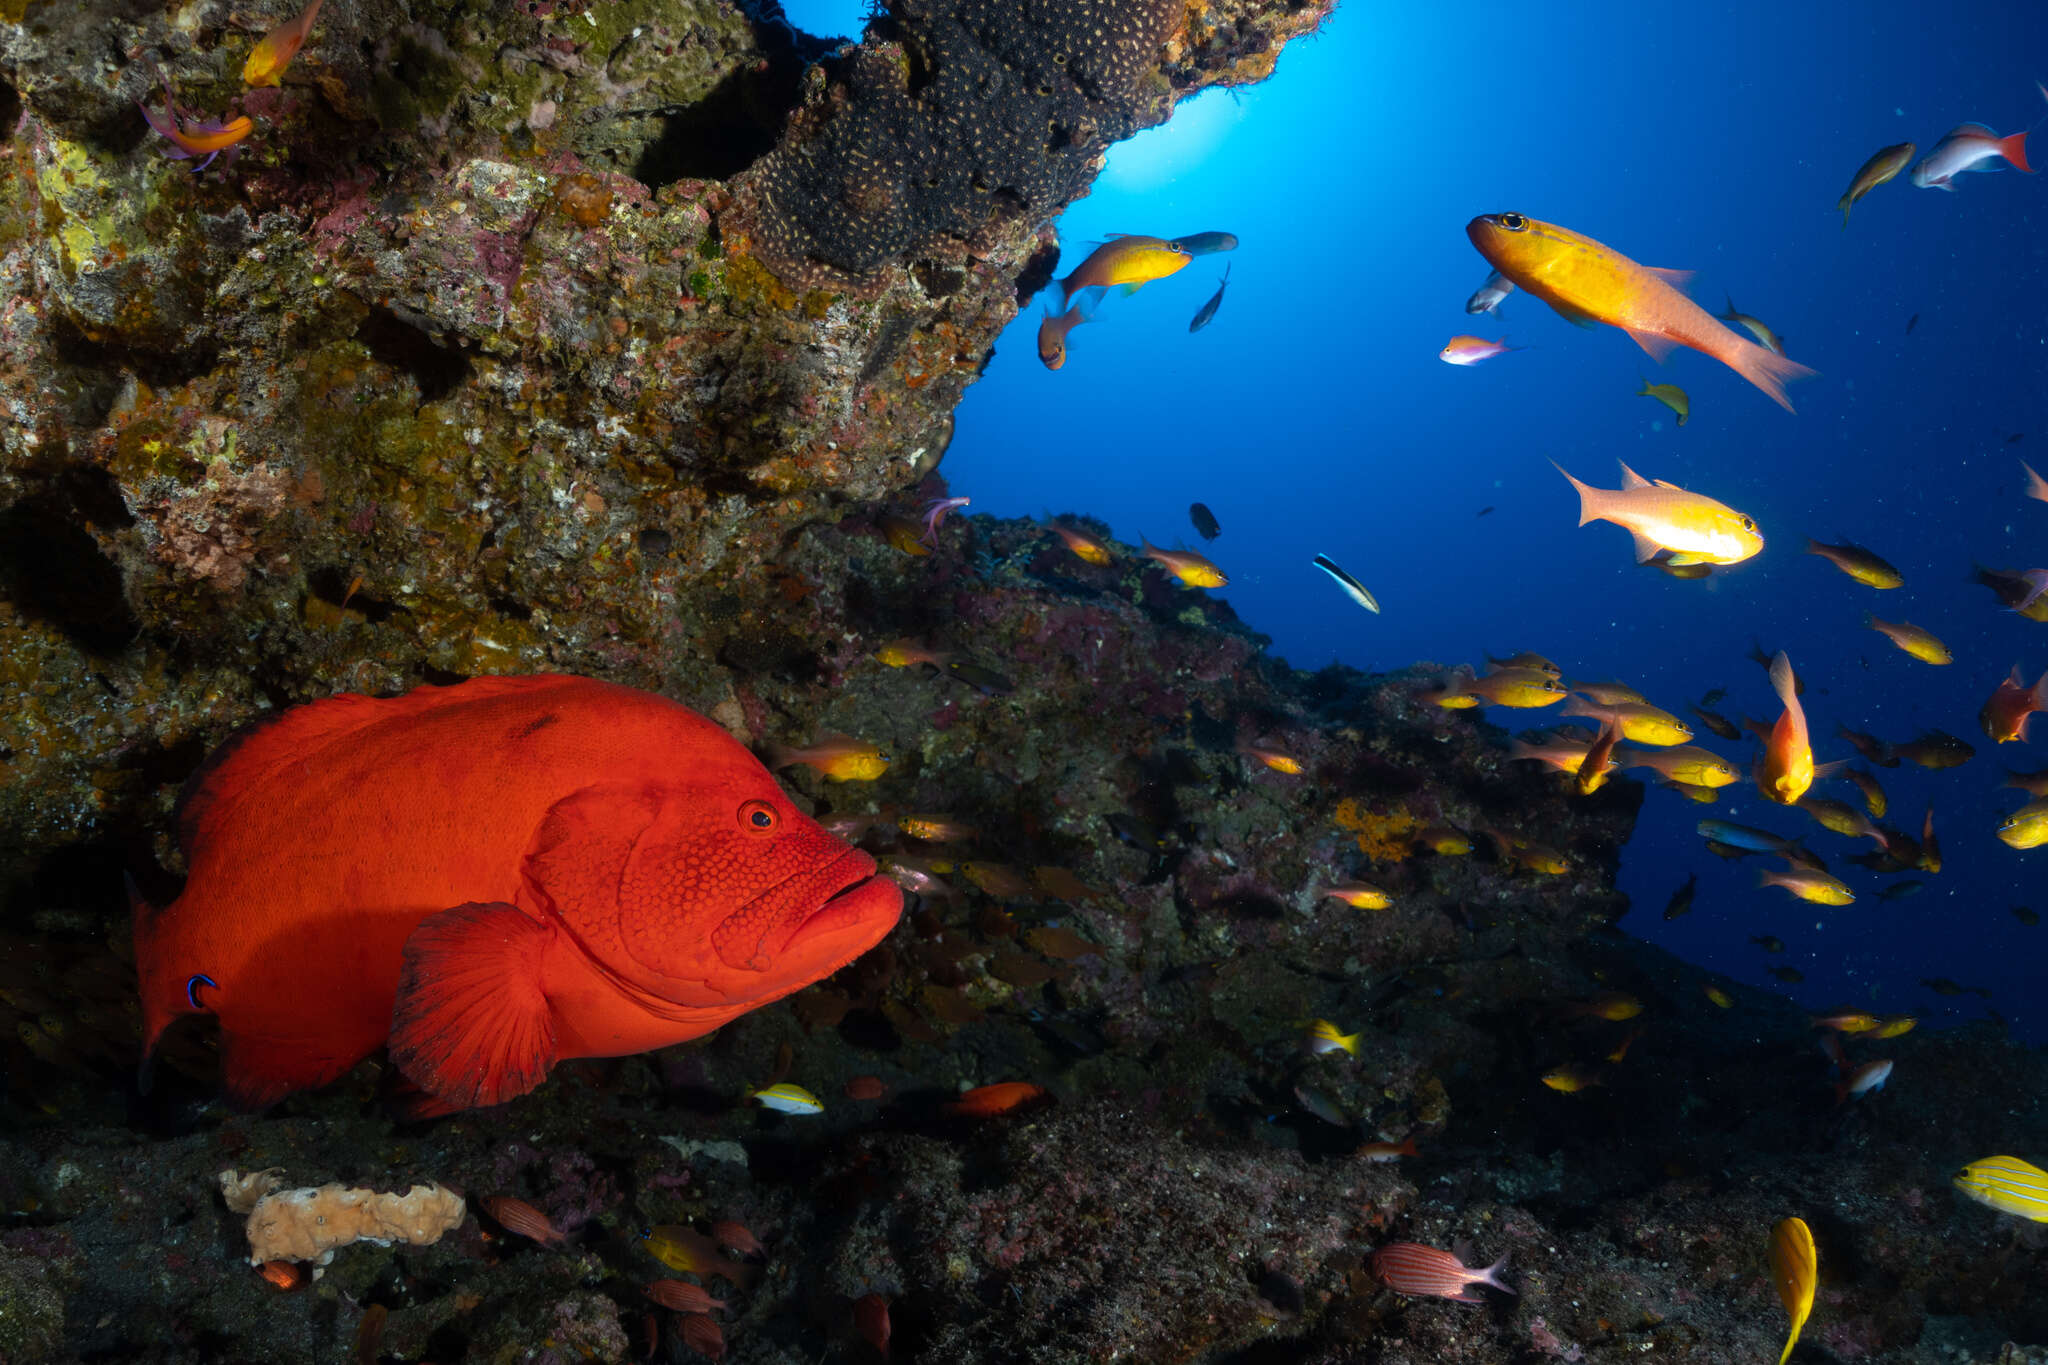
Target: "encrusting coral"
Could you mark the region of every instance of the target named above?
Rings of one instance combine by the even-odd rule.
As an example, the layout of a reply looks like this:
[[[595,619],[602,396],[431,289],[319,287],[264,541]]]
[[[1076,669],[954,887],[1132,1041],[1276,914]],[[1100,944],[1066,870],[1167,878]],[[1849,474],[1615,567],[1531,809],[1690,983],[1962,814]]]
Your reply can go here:
[[[387,1193],[335,1184],[277,1192],[278,1172],[274,1170],[243,1175],[231,1169],[219,1173],[223,1196],[232,1212],[246,1212],[251,1265],[274,1261],[310,1261],[325,1267],[336,1248],[356,1242],[431,1244],[464,1220],[467,1206],[460,1195],[434,1184],[416,1185],[404,1193]]]

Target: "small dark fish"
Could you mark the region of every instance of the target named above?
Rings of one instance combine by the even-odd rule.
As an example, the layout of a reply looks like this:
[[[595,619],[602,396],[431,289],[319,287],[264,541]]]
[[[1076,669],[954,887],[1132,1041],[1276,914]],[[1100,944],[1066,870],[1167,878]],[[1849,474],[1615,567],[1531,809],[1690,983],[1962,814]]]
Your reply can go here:
[[[1761,947],[1765,952],[1773,954],[1784,952],[1786,946],[1782,940],[1774,936],[1751,936],[1748,941]]]
[[[1742,733],[1738,727],[1717,712],[1698,706],[1688,707],[1715,735],[1730,741],[1739,741],[1742,737]]]
[[[1168,842],[1157,829],[1139,817],[1123,812],[1113,812],[1105,818],[1114,836],[1129,846],[1156,852],[1168,847]]]
[[[2014,918],[2022,924],[2030,927],[2038,925],[2040,921],[2039,914],[2027,906],[2013,906],[2010,912]]]
[[[2014,433],[2006,438],[2004,443],[2008,445],[2015,444],[2021,441],[2024,437],[2025,433]]]
[[[1314,1087],[1304,1084],[1294,1087],[1294,1096],[1305,1111],[1317,1118],[1338,1127],[1350,1127],[1351,1121],[1330,1096]]]
[[[1712,707],[1724,699],[1727,694],[1725,688],[1718,687],[1708,691],[1701,699],[1699,705],[1703,707]]]
[[[1909,879],[1894,883],[1880,889],[1876,894],[1878,899],[1888,901],[1904,898],[1924,889],[1925,883],[1919,880]]]
[[[1190,235],[1176,239],[1174,244],[1190,256],[1210,254],[1235,250],[1240,243],[1236,234],[1220,231],[1210,231]]]
[[[1782,983],[1789,984],[1797,984],[1804,981],[1804,975],[1796,968],[1781,966],[1767,969],[1767,974]]]
[[[1493,512],[1496,508],[1492,505],[1487,505],[1478,512],[1474,518],[1483,517]]]
[[[1206,540],[1215,540],[1220,534],[1220,525],[1213,513],[1205,504],[1198,502],[1191,504],[1189,510],[1190,519],[1197,532]]]
[[[965,661],[955,660],[946,664],[946,671],[952,676],[986,694],[995,695],[1006,695],[1015,691],[1015,685],[1009,678],[992,670]]]
[[[1191,320],[1188,330],[1192,333],[1202,330],[1212,321],[1223,300],[1229,277],[1229,266],[1226,270],[1215,293],[1203,304]]]
[[[1948,978],[1921,979],[1920,984],[1939,995],[1952,997],[1964,993],[1966,988]]]
[[[1917,325],[1920,316],[1916,313],[1910,317],[1905,330],[1909,336]]]
[[[1697,873],[1690,873],[1686,881],[1672,894],[1663,913],[1663,918],[1668,921],[1677,919],[1691,911],[1697,884]]]

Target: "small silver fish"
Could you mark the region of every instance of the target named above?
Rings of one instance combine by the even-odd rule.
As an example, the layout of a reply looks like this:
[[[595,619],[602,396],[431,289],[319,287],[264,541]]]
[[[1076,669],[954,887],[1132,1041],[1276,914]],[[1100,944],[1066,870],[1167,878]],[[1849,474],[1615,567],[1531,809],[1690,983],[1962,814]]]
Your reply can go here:
[[[1492,270],[1482,284],[1470,297],[1465,306],[1465,311],[1470,314],[1498,313],[1499,306],[1508,295],[1516,290],[1516,284],[1504,278],[1498,270]]]

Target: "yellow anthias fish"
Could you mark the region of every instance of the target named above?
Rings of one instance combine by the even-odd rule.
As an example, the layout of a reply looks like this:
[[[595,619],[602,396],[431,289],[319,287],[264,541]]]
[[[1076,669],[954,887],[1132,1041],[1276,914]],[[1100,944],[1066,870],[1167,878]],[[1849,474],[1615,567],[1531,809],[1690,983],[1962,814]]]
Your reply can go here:
[[[1582,1002],[1572,1002],[1565,1007],[1564,1013],[1569,1016],[1600,1018],[1612,1022],[1624,1022],[1641,1014],[1644,1004],[1636,997],[1624,992],[1607,992]]]
[[[1062,291],[1061,307],[1066,308],[1078,290],[1095,287],[1119,287],[1132,292],[1145,283],[1174,274],[1190,262],[1192,255],[1178,243],[1143,235],[1112,235],[1111,239],[1096,248],[1060,284]]]
[[[1873,154],[1858,170],[1837,205],[1843,216],[1843,230],[1847,225],[1853,205],[1872,190],[1893,179],[1911,162],[1917,150],[1916,145],[1909,142],[1886,147]]]
[[[1580,527],[1600,519],[1622,526],[1634,536],[1638,562],[1648,562],[1661,551],[1670,551],[1670,564],[1734,564],[1753,557],[1765,544],[1752,519],[1711,498],[1685,491],[1665,481],[1647,481],[1623,463],[1623,487],[1613,490],[1597,489],[1583,483],[1552,462],[1579,494],[1581,501]]]
[[[251,87],[275,86],[310,34],[324,0],[312,0],[301,13],[279,25],[260,40],[247,59],[242,73],[245,84]]]
[[[1541,1078],[1544,1085],[1561,1093],[1576,1093],[1604,1083],[1604,1073],[1591,1067],[1576,1064],[1557,1069],[1546,1074]]]
[[[1370,884],[1362,882],[1346,882],[1331,885],[1321,893],[1321,898],[1336,898],[1356,908],[1382,910],[1391,908],[1394,900],[1388,893]]]
[[[1769,1251],[1772,1278],[1790,1318],[1790,1331],[1778,1363],[1785,1365],[1810,1314],[1817,1285],[1817,1258],[1810,1228],[1800,1219],[1795,1217],[1782,1220],[1772,1232]]]
[[[1217,588],[1227,585],[1228,580],[1221,570],[1204,556],[1192,551],[1168,551],[1155,546],[1141,536],[1141,554],[1158,562],[1184,585],[1201,588]]]
[[[1866,626],[1885,635],[1901,650],[1914,658],[1933,665],[1947,665],[1953,661],[1953,656],[1943,642],[1923,628],[1906,622],[1891,623],[1866,613]]]
[[[1237,753],[1260,763],[1272,770],[1287,775],[1301,775],[1304,769],[1299,760],[1281,750],[1245,743],[1236,748]]]
[[[1620,703],[1610,706],[1596,706],[1574,698],[1561,710],[1564,715],[1591,719],[1604,726],[1617,726],[1622,737],[1636,744],[1664,747],[1682,745],[1694,737],[1691,728],[1673,715],[1647,703]]]
[[[873,657],[878,661],[890,667],[901,668],[925,664],[943,669],[950,655],[925,648],[909,637],[888,641],[876,650]]]
[[[1704,748],[1687,744],[1660,748],[1633,748],[1617,751],[1616,757],[1626,768],[1648,767],[1671,781],[1685,786],[1713,788],[1729,785],[1739,780],[1740,774],[1732,764]]]
[[[1951,1182],[1968,1197],[1992,1208],[2037,1222],[2048,1223],[2048,1172],[2016,1157],[2001,1155],[1970,1163]]]
[[[1568,690],[1559,679],[1535,669],[1503,668],[1482,677],[1475,677],[1469,667],[1462,666],[1437,688],[1425,693],[1423,698],[1441,707],[1452,709],[1476,706],[1481,702],[1514,708],[1533,708],[1551,705],[1566,698]]]
[[[1997,837],[2010,847],[2017,849],[2031,849],[2048,842],[2048,797],[2027,803],[2010,815],[1997,828]]]
[[[885,772],[890,762],[889,756],[876,745],[839,734],[822,736],[817,744],[801,749],[778,747],[771,750],[768,766],[775,769],[801,764],[813,767],[831,781],[874,781]]]
[[[1733,997],[1720,987],[1710,984],[1706,984],[1701,988],[1706,999],[1719,1008],[1724,1009],[1732,1008],[1735,1003]]]
[[[1357,1056],[1357,1044],[1361,1034],[1344,1035],[1336,1025],[1327,1020],[1317,1019],[1312,1024],[1307,1044],[1309,1050],[1318,1055],[1339,1050],[1353,1056]]]
[[[1887,561],[1866,548],[1847,542],[1837,545],[1824,544],[1808,538],[1805,553],[1822,557],[1852,579],[1871,587],[1882,590],[1896,589],[1903,584],[1903,575]]]
[[[1104,543],[1093,536],[1079,530],[1056,523],[1050,523],[1048,527],[1062,542],[1067,549],[1085,562],[1095,565],[1108,565],[1112,559],[1112,554]]]
[[[1675,414],[1677,426],[1683,427],[1689,419],[1689,397],[1682,388],[1674,384],[1653,384],[1640,376],[1638,396],[1648,396],[1663,404]]]
[[[1827,873],[1812,869],[1794,867],[1781,872],[1764,868],[1760,874],[1760,885],[1766,887],[1776,886],[1787,890],[1800,899],[1813,903],[1835,906],[1851,904],[1855,899],[1854,893],[1843,882]]]
[[[1567,319],[1582,324],[1602,322],[1624,329],[1650,356],[1661,361],[1676,344],[1693,348],[1727,364],[1789,411],[1793,410],[1784,393],[1783,383],[1814,372],[1732,331],[1679,289],[1690,273],[1648,268],[1584,235],[1516,213],[1483,215],[1468,222],[1467,233],[1477,250],[1506,278],[1547,303]]]
[[[1915,1016],[1903,1015],[1888,1017],[1879,1022],[1878,1027],[1871,1032],[1872,1039],[1882,1040],[1900,1036],[1916,1027],[1918,1022]]]
[[[1415,847],[1426,848],[1441,856],[1462,856],[1470,854],[1473,846],[1469,838],[1457,830],[1441,825],[1434,825],[1423,828],[1415,837]]]

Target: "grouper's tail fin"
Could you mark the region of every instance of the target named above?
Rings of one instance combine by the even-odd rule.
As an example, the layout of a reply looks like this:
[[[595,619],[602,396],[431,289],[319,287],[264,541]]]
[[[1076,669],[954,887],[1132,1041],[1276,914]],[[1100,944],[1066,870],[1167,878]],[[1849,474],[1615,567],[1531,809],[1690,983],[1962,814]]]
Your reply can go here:
[[[1729,365],[1789,412],[1795,411],[1787,398],[1784,387],[1785,382],[1815,376],[1815,371],[1755,343],[1734,337],[1736,343],[1731,354],[1723,357]]]

